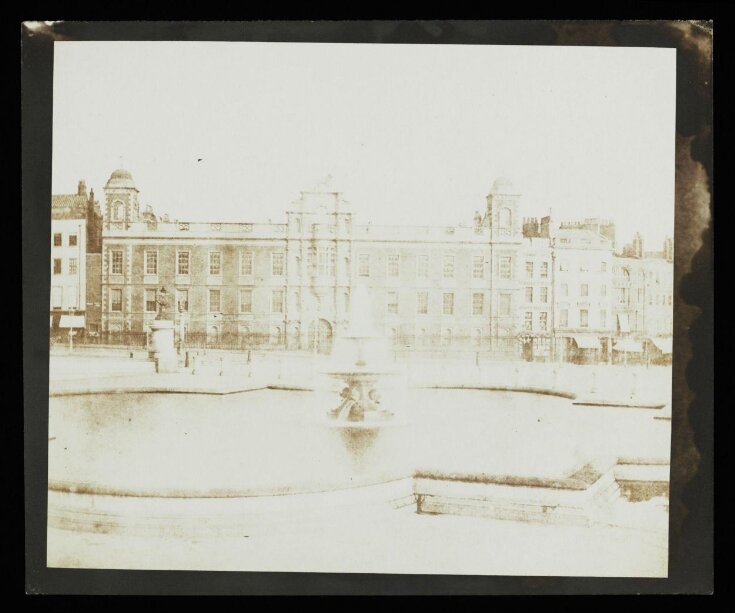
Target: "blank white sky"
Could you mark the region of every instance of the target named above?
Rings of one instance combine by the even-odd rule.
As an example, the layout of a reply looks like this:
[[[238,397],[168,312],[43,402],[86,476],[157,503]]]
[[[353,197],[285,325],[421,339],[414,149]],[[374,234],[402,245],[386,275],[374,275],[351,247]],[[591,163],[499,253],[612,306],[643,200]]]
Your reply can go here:
[[[523,216],[542,216],[551,208],[557,220],[605,216],[617,222],[619,239],[626,242],[638,228],[645,235],[647,249],[659,249],[664,236],[674,236],[675,49],[571,47],[169,42],[56,42],[55,47],[53,193],[73,193],[81,177],[102,198],[102,186],[123,157],[141,192],[142,203],[153,205],[157,213],[188,220],[282,221],[291,202],[330,172],[362,222],[430,224],[469,223],[497,176],[508,175],[522,190]]]

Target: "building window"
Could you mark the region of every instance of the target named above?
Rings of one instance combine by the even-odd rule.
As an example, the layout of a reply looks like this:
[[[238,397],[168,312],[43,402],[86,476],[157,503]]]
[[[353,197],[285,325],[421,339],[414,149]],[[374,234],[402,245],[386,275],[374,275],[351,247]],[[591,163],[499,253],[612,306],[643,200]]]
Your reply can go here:
[[[145,312],[157,312],[156,290],[154,289],[145,289]]]
[[[251,276],[253,273],[253,253],[248,251],[240,252],[240,276]]]
[[[53,309],[61,309],[62,307],[63,287],[57,286],[52,288],[51,295],[51,305]]]
[[[272,276],[282,276],[284,273],[284,254],[279,252],[280,253],[272,253],[272,261],[271,259],[272,267]]]
[[[580,289],[580,296],[585,297],[589,296],[589,288],[588,284],[581,284]]]
[[[57,247],[59,247],[63,245],[62,234],[60,233],[54,233],[53,238],[53,245]]]
[[[56,257],[53,261],[53,274],[62,274],[62,260]]]
[[[276,313],[283,313],[284,309],[284,291],[280,289],[272,291],[272,305],[271,312]]]
[[[190,253],[187,251],[182,251],[177,253],[177,275],[189,275],[190,269]]]
[[[511,294],[499,294],[499,315],[503,317],[509,317],[511,313]]]
[[[209,289],[209,313],[219,313],[221,309],[221,291],[217,289]]]
[[[667,300],[668,305],[671,306],[672,304],[672,295],[668,295]]]
[[[560,327],[568,327],[568,310],[566,309],[561,309],[560,312],[559,323]]]
[[[445,347],[446,346],[451,346],[452,342],[453,333],[451,329],[445,329],[443,337]]]
[[[603,284],[600,288],[600,293],[601,297],[606,297],[607,293],[607,286]],[[642,293],[639,292],[639,299],[643,298],[642,297]]]
[[[424,291],[419,291],[421,292],[417,292],[417,314],[428,314],[428,292]]]
[[[478,279],[484,278],[484,255],[474,255],[473,258],[473,265],[472,274],[473,278]]]
[[[526,261],[525,266],[526,274],[526,278],[530,279],[533,278],[534,270],[534,265],[533,261]]]
[[[512,214],[511,209],[506,207],[500,210],[499,219],[499,227],[504,229],[508,229],[512,227]]]
[[[420,278],[426,278],[430,275],[428,273],[429,267],[429,256],[424,254],[417,255],[417,276]]]
[[[499,262],[500,266],[500,278],[505,279],[512,279],[512,261],[511,257],[501,257]]]
[[[318,249],[318,272],[319,276],[326,276],[333,277],[335,274],[335,269],[336,255],[334,247],[327,247]]]
[[[454,293],[449,292],[443,294],[443,315],[453,315],[454,311]]]
[[[78,262],[77,258],[70,258],[69,261],[69,274],[72,275],[76,275],[78,271]]]
[[[628,288],[618,288],[618,303],[622,305],[628,305]],[[649,299],[649,304],[652,304],[650,297]]]
[[[546,287],[541,287],[540,290],[540,302],[543,303],[547,303],[548,301],[548,288]]]
[[[482,330],[478,328],[473,330],[473,343],[475,347],[480,347],[482,344]]]
[[[568,284],[564,283],[565,284],[561,284],[561,294],[563,297],[567,297],[568,295]]]
[[[154,275],[158,274],[157,271],[158,255],[157,251],[145,251],[145,274],[150,275]]]
[[[580,327],[588,327],[589,323],[588,318],[589,320],[589,314],[587,309],[580,309]]]
[[[71,246],[77,246],[77,238],[78,240],[77,234],[70,234],[69,236],[68,245]]]
[[[568,269],[568,263],[564,260],[560,260],[559,265],[559,270],[562,271],[567,271]]]
[[[111,252],[111,274],[115,275],[119,275],[123,274],[123,252],[119,250],[115,250]]]
[[[177,308],[178,312],[188,312],[188,290],[184,289],[178,289],[177,292]]]
[[[548,316],[547,312],[541,312],[539,315],[539,327],[541,331],[547,331],[548,323]]]
[[[240,305],[240,313],[252,313],[252,289],[240,289],[239,293]]]
[[[531,312],[525,312],[524,319],[524,329],[528,331],[529,331],[533,329],[533,313]]]
[[[525,290],[525,300],[528,304],[533,302],[533,287],[526,287]]]
[[[601,272],[606,272],[607,268],[607,263],[604,261],[602,261],[600,267]]]
[[[589,270],[589,266],[587,260],[582,260],[580,263],[580,272],[588,272]]]
[[[607,325],[606,318],[606,311],[601,309],[600,314],[600,327],[604,329]]]
[[[316,249],[313,247],[309,247],[307,253],[307,268],[310,275],[316,275]]]
[[[387,292],[387,312],[389,313],[398,314],[398,296],[397,292]]]
[[[545,262],[541,262],[540,277],[543,278],[548,278],[548,271],[549,267],[548,262],[544,261]]]
[[[121,312],[122,310],[122,289],[110,289],[110,311]]]
[[[122,202],[116,201],[113,205],[113,220],[122,220],[124,216],[124,206]]]
[[[472,294],[472,315],[482,315],[484,307],[484,294],[480,292],[477,292]]]
[[[443,278],[454,278],[454,255],[445,255],[443,261]]]
[[[222,274],[221,259],[221,252],[209,252],[209,275],[218,276]]]
[[[387,261],[387,272],[388,276],[393,277],[399,276],[399,254],[389,254]]]
[[[366,253],[361,253],[358,257],[358,275],[361,277],[370,277],[370,255]]]

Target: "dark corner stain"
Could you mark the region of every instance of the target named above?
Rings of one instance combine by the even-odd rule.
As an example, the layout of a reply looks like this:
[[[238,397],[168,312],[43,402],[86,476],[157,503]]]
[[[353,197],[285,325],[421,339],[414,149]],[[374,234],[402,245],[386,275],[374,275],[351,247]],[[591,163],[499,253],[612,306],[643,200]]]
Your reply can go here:
[[[552,32],[552,44],[658,47],[676,48],[675,256],[674,269],[675,306],[674,321],[674,352],[672,372],[672,451],[670,493],[670,580],[676,581],[680,590],[712,586],[713,416],[713,262],[712,258],[713,180],[713,91],[712,82],[713,22],[709,20],[627,21],[546,21],[540,29]],[[544,578],[526,578],[525,582],[533,587],[546,588],[550,585]],[[537,39],[530,44],[543,44]]]

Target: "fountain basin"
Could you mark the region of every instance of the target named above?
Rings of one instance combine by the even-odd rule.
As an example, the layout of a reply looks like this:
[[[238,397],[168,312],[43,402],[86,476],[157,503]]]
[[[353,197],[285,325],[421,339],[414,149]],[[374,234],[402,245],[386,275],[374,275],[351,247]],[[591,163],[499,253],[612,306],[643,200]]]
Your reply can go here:
[[[382,424],[374,448],[375,465],[369,474],[355,470],[350,449],[344,445],[343,433],[370,430],[370,424],[350,423],[348,428],[329,427],[323,410],[335,401],[332,392],[283,391],[266,389],[225,395],[105,393],[50,398],[49,441],[49,485],[75,486],[79,491],[121,492],[163,496],[219,496],[298,493],[330,490],[410,476],[414,471],[547,478],[566,477],[588,462],[599,457],[652,458],[667,464],[669,456],[670,421],[651,419],[657,411],[575,407],[568,398],[527,393],[471,390],[384,390],[384,404],[396,408],[396,419]]]

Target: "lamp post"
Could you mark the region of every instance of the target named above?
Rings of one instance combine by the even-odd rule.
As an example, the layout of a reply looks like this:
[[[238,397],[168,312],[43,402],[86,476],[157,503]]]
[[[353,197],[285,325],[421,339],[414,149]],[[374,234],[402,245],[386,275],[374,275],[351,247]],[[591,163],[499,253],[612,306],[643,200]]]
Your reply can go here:
[[[69,312],[70,310],[70,325],[68,334],[69,336],[69,352],[72,353],[73,351],[73,340],[74,330],[73,326],[74,322],[74,314],[75,310],[74,307],[70,307]]]

